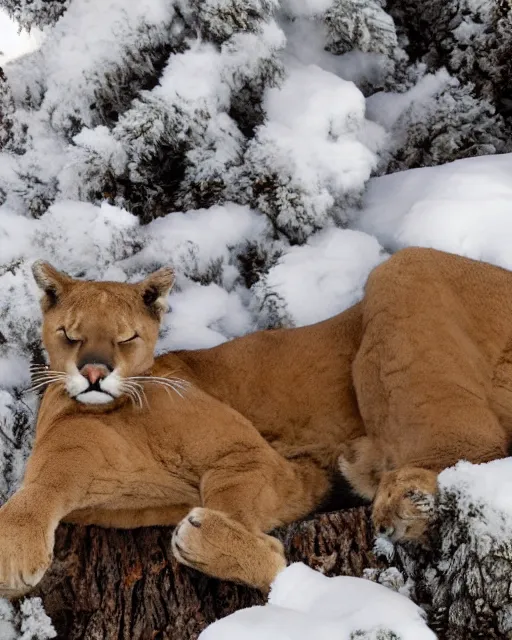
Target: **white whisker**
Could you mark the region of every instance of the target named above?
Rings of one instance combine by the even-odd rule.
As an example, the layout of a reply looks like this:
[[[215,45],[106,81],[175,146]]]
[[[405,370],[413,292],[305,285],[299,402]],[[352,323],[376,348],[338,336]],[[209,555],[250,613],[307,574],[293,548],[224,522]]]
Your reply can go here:
[[[167,390],[172,390],[183,399],[184,397],[180,391],[178,387],[169,382],[165,382],[158,380],[153,380],[154,384],[158,385]]]
[[[32,381],[30,387],[37,387],[59,382],[64,383],[65,383],[65,380],[60,378],[51,378],[53,379],[37,380]]]
[[[67,378],[67,374],[62,371],[52,370],[47,367],[43,367],[39,365],[32,365],[30,368],[30,374],[33,381],[36,382],[50,379],[54,380],[58,378],[63,379]]]
[[[142,408],[142,405],[140,397],[136,391],[128,388],[123,385],[122,387],[121,385],[121,390],[128,395],[134,405],[134,406],[138,404],[139,407]]]
[[[136,390],[145,398],[145,393],[144,389],[142,385],[136,382],[130,380],[126,380],[122,382],[132,387]]]
[[[162,380],[154,378],[149,378],[146,382],[174,388],[179,387],[183,388],[186,388],[181,385],[180,385],[169,380]]]
[[[184,396],[178,388],[171,384],[164,384],[160,382],[155,383],[158,385],[159,384],[160,385],[167,390],[171,389],[172,390],[183,399],[185,397]]]
[[[62,383],[62,379],[60,378],[55,378],[57,379],[52,379],[44,381],[45,382],[40,382],[24,390],[23,393],[26,393],[35,391],[42,387],[49,385],[49,384]]]
[[[49,382],[53,382],[61,380],[63,380],[63,378],[59,376],[60,377],[56,377],[52,376],[44,379],[39,380],[35,380],[34,383],[37,384],[41,383],[42,384]]]
[[[190,387],[191,383],[188,381],[180,378],[168,377],[148,376],[144,377],[145,376],[135,377],[129,379],[142,380],[148,382],[159,382],[172,384],[183,387],[184,389]]]
[[[182,383],[187,386],[189,386],[192,384],[190,382],[181,378],[168,376],[133,376],[128,379],[137,380],[142,380],[146,381],[150,380],[173,381],[178,381]]]
[[[179,379],[168,379],[167,382],[171,384],[184,390],[190,387],[191,385],[185,381],[183,381]],[[164,383],[165,385],[165,381],[161,381]]]
[[[168,386],[162,385],[162,387],[171,398],[173,397],[170,388]],[[183,397],[182,395],[181,397]]]
[[[125,392],[132,397],[136,398],[139,404],[140,408],[142,408],[144,402],[149,409],[147,398],[141,385],[137,383],[124,380],[120,385],[121,391]]]
[[[66,374],[49,374],[45,375],[41,374],[36,374],[31,376],[31,377],[34,382],[46,380],[61,379],[66,379]]]
[[[38,370],[31,370],[31,374],[34,375],[59,374],[64,375],[66,375],[65,372],[56,370],[46,369],[42,369]]]
[[[43,381],[51,381],[64,379],[60,376],[49,376],[42,379],[40,380]]]
[[[155,376],[135,376],[127,378],[127,380],[135,381],[137,380],[146,383],[150,383],[158,385],[167,390],[165,391],[171,390],[175,392],[180,398],[185,399],[183,394],[191,385],[191,383],[180,378]]]

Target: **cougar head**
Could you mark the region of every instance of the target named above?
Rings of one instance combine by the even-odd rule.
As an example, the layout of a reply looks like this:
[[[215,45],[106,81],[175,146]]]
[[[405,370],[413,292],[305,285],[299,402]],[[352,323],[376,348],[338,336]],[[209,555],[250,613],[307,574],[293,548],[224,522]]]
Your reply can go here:
[[[77,280],[59,271],[46,262],[38,261],[32,267],[35,280],[42,292],[41,305],[43,313],[43,343],[49,357],[50,370],[45,374],[48,380],[53,374],[53,381],[62,383],[70,397],[78,402],[90,405],[108,405],[123,396],[134,396],[135,383],[131,378],[142,375],[152,367],[154,360],[154,352],[162,316],[166,309],[166,298],[172,286],[174,278],[172,270],[167,268],[160,269],[142,281],[134,284]]]

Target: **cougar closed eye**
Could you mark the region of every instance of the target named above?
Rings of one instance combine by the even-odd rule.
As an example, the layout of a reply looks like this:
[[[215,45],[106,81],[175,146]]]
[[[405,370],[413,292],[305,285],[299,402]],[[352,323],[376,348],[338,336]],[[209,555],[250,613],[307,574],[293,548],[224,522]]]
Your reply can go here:
[[[80,344],[81,340],[75,338],[71,338],[67,333],[64,327],[60,327],[57,331],[61,333],[65,338],[67,342],[71,345]]]
[[[119,341],[118,344],[126,344],[131,342],[138,338],[139,336],[136,332],[132,337],[128,338],[129,339]]]

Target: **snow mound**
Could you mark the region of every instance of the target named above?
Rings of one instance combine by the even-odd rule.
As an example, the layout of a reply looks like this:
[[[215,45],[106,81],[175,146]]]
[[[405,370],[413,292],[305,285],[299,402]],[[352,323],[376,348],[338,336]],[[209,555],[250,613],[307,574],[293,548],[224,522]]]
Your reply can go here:
[[[257,242],[270,236],[268,220],[249,208],[231,203],[220,206],[185,212],[176,212],[171,215],[154,220],[146,228],[145,247],[129,261],[125,262],[125,266],[143,265],[146,269],[149,264],[171,264],[186,277],[204,281],[217,279],[229,289],[238,275],[231,259],[232,248],[240,247],[240,252],[245,244]]]
[[[179,349],[187,349],[208,348],[216,346],[224,342],[228,339],[244,335],[255,328],[248,310],[244,307],[241,299],[235,291],[228,292],[215,283],[204,286],[196,283],[191,283],[186,289],[172,296],[170,313],[165,317],[157,352],[162,353]]]
[[[314,65],[303,65],[296,62],[289,66],[283,85],[268,89],[263,104],[268,120],[257,131],[248,148],[246,160],[254,175],[253,190],[258,208],[274,220],[278,228],[291,238],[302,242],[312,233],[328,224],[331,219],[346,221],[343,210],[346,204],[358,201],[377,161],[376,151],[382,146],[385,138],[384,129],[365,118],[365,99],[356,85]],[[275,192],[269,195],[267,184],[275,184]]]
[[[383,246],[392,251],[408,246],[420,246],[438,249],[493,263],[512,270],[512,254],[510,250],[510,241],[512,237],[512,153],[492,156],[470,158],[439,166],[410,170],[370,180],[369,187],[363,202],[363,208],[356,226],[367,233],[376,235]]]
[[[505,458],[482,464],[473,464],[462,460],[456,465],[443,471],[438,478],[439,487],[444,496],[443,500],[451,505],[455,501],[459,520],[464,521],[469,528],[472,538],[477,538],[481,540],[485,537],[494,539],[494,545],[497,541],[510,542],[510,533],[512,529],[512,458]]]
[[[290,247],[254,288],[263,310],[270,316],[277,299],[286,310],[291,323],[296,326],[302,326],[326,319],[339,313],[354,304],[362,298],[364,285],[370,271],[384,259],[385,255],[377,240],[373,237],[359,231],[328,228],[310,237],[306,245]]]
[[[344,576],[329,578],[300,563],[295,563],[279,574],[273,584],[267,605],[245,609],[214,623],[200,635],[200,640],[298,640],[353,640],[357,638],[373,638],[409,640],[429,640],[437,638],[424,622],[424,612],[410,600],[397,592],[365,579]]]

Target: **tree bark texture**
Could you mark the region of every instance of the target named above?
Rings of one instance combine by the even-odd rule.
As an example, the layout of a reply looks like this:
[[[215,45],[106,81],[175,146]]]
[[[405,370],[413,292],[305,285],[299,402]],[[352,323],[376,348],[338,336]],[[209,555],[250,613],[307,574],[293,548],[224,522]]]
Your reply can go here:
[[[35,594],[42,597],[46,611],[52,619],[61,640],[194,640],[208,624],[240,608],[263,603],[265,598],[253,589],[211,579],[178,564],[171,555],[171,528],[151,528],[128,531],[61,525],[57,533],[54,563]],[[350,575],[361,576],[364,569],[385,567],[372,555],[373,533],[366,508],[358,508],[346,511],[322,514],[279,530],[276,535],[284,542],[289,562],[302,561],[328,575]]]

